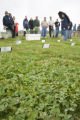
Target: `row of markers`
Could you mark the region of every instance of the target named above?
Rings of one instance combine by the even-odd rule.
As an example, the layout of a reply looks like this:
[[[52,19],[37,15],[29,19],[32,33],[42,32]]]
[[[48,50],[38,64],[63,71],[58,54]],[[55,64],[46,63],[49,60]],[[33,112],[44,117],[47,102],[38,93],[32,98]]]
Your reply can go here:
[[[8,47],[2,47],[0,48],[0,52],[11,52],[12,51],[12,47],[10,46]],[[43,47],[41,48],[50,48],[50,44],[43,44]],[[18,45],[22,43],[22,41],[16,41],[17,46]],[[47,41],[43,40],[42,39],[42,43],[45,43]],[[71,43],[71,46],[74,46],[75,44],[76,43]],[[62,40],[58,40],[56,41],[60,43],[61,41]],[[72,42],[72,39],[69,41]]]
[[[49,48],[50,46],[50,44],[44,44],[43,48]],[[74,46],[75,44],[76,43],[71,43],[71,46]],[[61,41],[62,40],[58,40],[56,41],[60,43]],[[45,40],[42,40],[42,43],[45,43]],[[72,42],[72,39],[69,41]]]

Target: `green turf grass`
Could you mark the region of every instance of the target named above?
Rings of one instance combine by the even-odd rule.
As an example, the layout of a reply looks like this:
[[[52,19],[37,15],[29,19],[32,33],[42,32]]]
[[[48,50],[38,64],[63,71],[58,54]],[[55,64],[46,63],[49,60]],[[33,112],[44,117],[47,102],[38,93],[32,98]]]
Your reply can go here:
[[[59,38],[57,39],[53,38],[50,39],[49,37],[44,40],[46,40],[45,44],[49,43],[51,45],[49,49],[44,49],[43,50],[41,41],[26,41],[24,37],[20,36],[20,37],[14,39],[0,40],[0,47],[12,46],[12,52],[2,53],[0,53],[0,120],[80,120],[80,38],[74,38],[73,37],[72,42],[69,41],[71,40],[64,41]],[[16,40],[21,40],[23,44],[17,45],[16,45]],[[71,47],[71,43],[75,43],[76,43],[76,45]],[[57,41],[59,39],[62,41],[59,44]]]

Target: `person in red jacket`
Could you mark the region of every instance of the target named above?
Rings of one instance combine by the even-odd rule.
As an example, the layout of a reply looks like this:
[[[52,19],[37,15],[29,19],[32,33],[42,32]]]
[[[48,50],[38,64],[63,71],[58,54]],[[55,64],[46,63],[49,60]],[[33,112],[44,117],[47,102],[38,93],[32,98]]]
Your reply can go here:
[[[18,25],[20,24],[16,23],[15,28],[15,32],[17,37],[18,35]]]

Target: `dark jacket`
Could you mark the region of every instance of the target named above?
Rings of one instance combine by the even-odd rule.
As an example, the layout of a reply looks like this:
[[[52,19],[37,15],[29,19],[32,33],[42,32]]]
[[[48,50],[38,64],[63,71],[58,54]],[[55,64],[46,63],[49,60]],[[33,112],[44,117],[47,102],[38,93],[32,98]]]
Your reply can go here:
[[[40,21],[37,19],[35,19],[34,22],[34,27],[40,27]]]
[[[60,26],[60,22],[55,22],[55,27],[59,27]]]
[[[9,16],[4,16],[3,19],[3,25],[7,27],[11,26],[13,24]]]
[[[27,19],[24,19],[23,22],[23,27],[27,29],[29,28],[29,23]]]
[[[72,26],[73,26],[71,21],[68,26],[68,30],[72,30]]]
[[[34,20],[30,20],[29,23],[29,28],[32,29],[34,28],[33,21]]]
[[[14,21],[12,17],[9,17],[11,24],[14,25]]]
[[[61,29],[63,30],[65,30],[63,29],[68,30],[69,21],[68,20],[65,16],[61,23]]]

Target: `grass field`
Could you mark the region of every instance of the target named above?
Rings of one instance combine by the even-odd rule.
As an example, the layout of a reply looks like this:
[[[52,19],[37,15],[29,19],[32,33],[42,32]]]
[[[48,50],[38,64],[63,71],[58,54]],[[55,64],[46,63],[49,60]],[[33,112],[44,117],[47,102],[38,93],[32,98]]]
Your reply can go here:
[[[50,43],[50,45],[51,45],[49,49],[44,49],[43,50],[41,41],[26,41],[24,37],[20,36],[20,37],[14,39],[0,40],[0,47],[8,46],[12,46],[12,52],[4,53],[0,53],[0,120],[80,120],[80,38],[73,38],[71,43],[70,40],[64,41],[61,40],[60,44],[56,41],[59,39],[54,39],[46,38],[46,43]],[[16,45],[16,40],[21,40],[23,44],[17,45]],[[71,46],[72,42],[77,44],[75,46]]]

